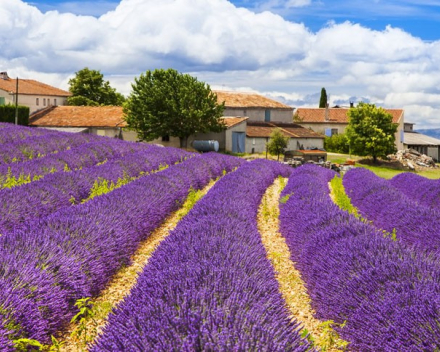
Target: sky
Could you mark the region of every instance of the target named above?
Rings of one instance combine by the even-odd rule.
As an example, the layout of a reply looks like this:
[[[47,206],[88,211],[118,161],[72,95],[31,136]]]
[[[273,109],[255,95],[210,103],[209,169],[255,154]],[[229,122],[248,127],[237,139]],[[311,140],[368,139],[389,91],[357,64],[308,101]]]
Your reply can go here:
[[[440,0],[194,0],[96,0],[92,1],[58,0],[0,0],[0,71],[7,71],[10,76],[37,80],[68,90],[68,80],[85,67],[100,71],[118,91],[128,96],[135,78],[148,70],[173,68],[183,73],[188,73],[207,83],[214,89],[256,92],[297,108],[318,106],[321,88],[326,89],[330,105],[348,106],[363,101],[387,108],[401,108],[405,110],[405,121],[415,123],[415,129],[440,128]]]

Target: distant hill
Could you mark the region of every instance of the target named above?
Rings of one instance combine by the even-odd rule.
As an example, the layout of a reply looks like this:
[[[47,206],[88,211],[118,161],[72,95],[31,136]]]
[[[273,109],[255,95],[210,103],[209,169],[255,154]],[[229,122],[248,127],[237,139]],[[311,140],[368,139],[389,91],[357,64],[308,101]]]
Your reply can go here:
[[[436,128],[438,129],[422,129],[414,131],[428,136],[430,136],[439,139],[440,139],[440,128]]]

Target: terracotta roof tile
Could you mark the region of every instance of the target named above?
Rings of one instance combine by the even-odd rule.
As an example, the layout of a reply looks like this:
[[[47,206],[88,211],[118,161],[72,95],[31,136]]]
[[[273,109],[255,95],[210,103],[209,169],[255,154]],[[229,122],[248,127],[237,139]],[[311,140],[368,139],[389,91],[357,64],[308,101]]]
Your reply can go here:
[[[293,110],[293,108],[287,105],[281,103],[269,98],[253,93],[234,92],[226,91],[212,91],[217,94],[217,99],[219,104],[225,102],[225,107],[234,108],[271,108],[288,109]]]
[[[274,129],[279,128],[284,136],[292,138],[318,138],[323,139],[324,135],[315,132],[307,128],[305,128],[297,124],[279,123],[250,122],[248,122],[246,130],[246,136],[252,138],[269,138]]]
[[[64,97],[71,96],[71,93],[34,80],[24,79],[19,79],[18,93],[24,95],[35,95],[58,96],[62,96]],[[16,79],[12,79],[0,79],[0,90],[16,93]]]
[[[248,117],[235,117],[223,116],[222,118],[227,128],[230,128],[248,119]]]
[[[101,106],[97,107],[83,106],[55,106],[38,111],[31,115],[30,120],[30,126],[51,127],[124,127],[127,125],[123,117],[122,107],[116,106]]]
[[[348,117],[347,113],[349,110],[349,108],[328,108],[328,122],[325,118],[326,112],[326,108],[298,108],[295,112],[295,117],[297,116],[302,122],[307,123],[323,123],[327,122],[332,123],[348,123]],[[402,109],[383,109],[393,116],[393,123],[399,123],[403,116],[404,110]]]

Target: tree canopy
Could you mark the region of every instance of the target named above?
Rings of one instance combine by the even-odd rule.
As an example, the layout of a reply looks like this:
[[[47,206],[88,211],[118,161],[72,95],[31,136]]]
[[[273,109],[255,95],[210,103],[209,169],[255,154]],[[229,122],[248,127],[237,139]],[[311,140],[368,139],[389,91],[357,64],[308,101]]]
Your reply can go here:
[[[187,147],[187,141],[189,136],[195,133],[220,132],[226,128],[221,119],[225,104],[218,104],[216,94],[212,92],[208,85],[187,74],[183,74],[173,69],[159,69],[152,71],[147,71],[138,78],[134,78],[136,82],[132,84],[132,91],[124,106],[125,118],[129,127],[137,131],[138,139],[148,141],[165,136],[179,137],[181,147]]]
[[[322,87],[321,92],[319,106],[319,108],[326,108],[327,104],[327,96],[326,89]]]
[[[372,156],[375,163],[378,157],[382,157],[395,152],[395,135],[398,125],[392,122],[392,115],[387,112],[381,107],[377,108],[374,104],[369,104],[361,102],[357,107],[349,109],[348,115],[349,119],[349,124],[346,130],[346,134],[348,139],[351,151],[354,154],[362,156]]]
[[[325,137],[324,142],[324,149],[329,152],[348,154],[350,150],[349,149],[349,145],[348,140],[346,134],[334,134],[333,136],[329,137]]]
[[[288,145],[289,139],[289,137],[285,137],[279,128],[275,128],[272,132],[270,136],[270,139],[267,145],[267,148],[270,154],[275,155],[277,155],[277,160],[279,160],[280,153],[281,154],[283,154]]]
[[[69,80],[69,90],[72,94],[72,96],[68,98],[68,104],[76,106],[93,106],[108,105],[121,106],[125,100],[124,96],[111,87],[109,82],[104,80],[103,74],[99,71],[95,70],[90,70],[87,67],[75,73],[75,77]]]

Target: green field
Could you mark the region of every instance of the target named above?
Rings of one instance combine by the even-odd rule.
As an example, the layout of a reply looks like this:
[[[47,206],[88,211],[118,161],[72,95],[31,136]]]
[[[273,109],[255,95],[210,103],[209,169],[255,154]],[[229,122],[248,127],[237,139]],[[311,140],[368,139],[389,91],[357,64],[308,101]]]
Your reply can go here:
[[[403,172],[412,172],[405,170],[400,170],[389,166],[385,163],[380,164],[376,166],[368,163],[368,160],[362,160],[362,158],[356,156],[345,154],[328,153],[327,160],[331,161],[334,163],[338,163],[342,164],[348,159],[356,160],[356,167],[362,167],[367,168],[375,173],[379,176],[386,179],[390,179],[396,175]],[[434,179],[439,179],[440,177],[440,164],[437,164],[439,167],[434,169],[426,169],[422,171],[414,172],[427,178]],[[362,162],[367,162],[365,164]]]

